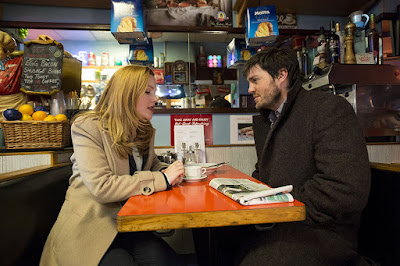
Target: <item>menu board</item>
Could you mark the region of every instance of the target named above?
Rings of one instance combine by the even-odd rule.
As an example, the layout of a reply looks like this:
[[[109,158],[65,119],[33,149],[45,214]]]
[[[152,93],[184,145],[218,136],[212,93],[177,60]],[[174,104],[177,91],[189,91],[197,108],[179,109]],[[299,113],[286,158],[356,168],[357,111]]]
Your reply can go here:
[[[24,52],[23,66],[21,80],[21,90],[27,93],[47,94],[51,94],[61,89],[63,56],[63,45],[54,43],[50,44],[42,44],[32,43],[28,45],[25,45]]]

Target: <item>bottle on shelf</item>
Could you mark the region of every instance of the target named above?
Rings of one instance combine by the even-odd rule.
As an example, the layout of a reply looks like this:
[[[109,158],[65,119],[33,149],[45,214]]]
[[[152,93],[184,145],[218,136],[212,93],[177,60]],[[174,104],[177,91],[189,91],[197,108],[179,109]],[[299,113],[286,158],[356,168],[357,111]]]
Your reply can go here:
[[[302,65],[302,61],[301,52],[299,49],[296,53],[298,62],[299,64],[299,69],[302,74],[303,72]]]
[[[344,34],[341,32],[340,27],[340,23],[336,23],[335,28],[336,34],[339,38],[339,59],[340,63],[344,63],[345,48],[344,39]]]
[[[374,61],[375,64],[379,64],[379,33],[376,27],[375,15],[371,13],[370,18],[370,27],[368,31],[367,36],[368,43],[367,52],[371,52],[373,53]]]
[[[158,57],[154,57],[153,67],[156,68],[160,67],[159,66],[159,61]]]
[[[91,66],[95,66],[96,64],[96,57],[94,53],[95,52],[89,52],[88,61],[88,65]]]
[[[303,77],[307,77],[310,72],[309,69],[308,53],[307,51],[306,42],[304,39],[303,43],[301,55],[301,62],[302,68],[301,66]]]
[[[339,42],[339,37],[337,34],[336,36],[335,23],[332,19],[332,21],[330,21],[330,29],[327,40],[328,45],[329,55],[328,62],[331,64],[335,63],[339,63]]]
[[[164,67],[165,57],[164,53],[160,53],[159,60],[158,58],[159,62],[158,65],[161,69],[162,68]]]

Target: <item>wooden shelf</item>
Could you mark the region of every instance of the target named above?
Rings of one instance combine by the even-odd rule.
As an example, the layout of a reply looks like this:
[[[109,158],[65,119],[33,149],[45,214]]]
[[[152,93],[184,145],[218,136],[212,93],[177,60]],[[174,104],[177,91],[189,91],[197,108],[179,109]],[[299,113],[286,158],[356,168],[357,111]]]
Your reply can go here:
[[[198,67],[197,66],[196,73],[196,80],[213,80],[213,75],[214,71],[217,71],[222,72],[222,76],[224,80],[237,80],[237,71],[236,69],[218,68]]]
[[[390,57],[386,57],[382,60],[387,61],[400,60],[400,56],[388,56]]]
[[[154,110],[154,114],[190,114],[195,113],[193,114],[218,113],[257,113],[260,112],[253,108],[201,108],[188,108],[184,109],[178,108],[160,108],[156,107]]]
[[[118,69],[122,67],[123,66],[107,66],[101,65],[103,66],[82,66],[82,69],[101,69],[99,70],[108,69]]]
[[[47,29],[74,30],[108,31],[110,31],[111,27],[110,24],[95,24],[73,23],[58,23],[40,22],[18,21],[0,21],[0,27],[11,28],[24,28]],[[225,32],[231,34],[245,34],[245,28],[217,27],[200,27],[178,26],[148,26],[147,28],[148,32],[182,32],[194,33]],[[314,35],[319,33],[319,29],[312,30],[296,29],[280,29],[280,35]]]

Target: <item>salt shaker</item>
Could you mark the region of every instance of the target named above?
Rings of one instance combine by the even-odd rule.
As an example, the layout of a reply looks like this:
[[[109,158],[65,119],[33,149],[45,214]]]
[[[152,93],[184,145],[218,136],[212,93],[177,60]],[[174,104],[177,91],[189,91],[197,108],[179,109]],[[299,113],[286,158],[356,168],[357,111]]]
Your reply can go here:
[[[200,163],[200,155],[201,151],[200,146],[198,142],[195,143],[194,153],[195,157],[195,161],[196,163]]]
[[[184,165],[187,159],[187,155],[186,144],[187,143],[183,142],[181,144],[181,149],[178,155],[178,160],[181,160]]]
[[[195,159],[195,154],[193,148],[192,150],[192,146],[189,146],[189,151],[188,149],[187,155],[186,162],[196,162]]]

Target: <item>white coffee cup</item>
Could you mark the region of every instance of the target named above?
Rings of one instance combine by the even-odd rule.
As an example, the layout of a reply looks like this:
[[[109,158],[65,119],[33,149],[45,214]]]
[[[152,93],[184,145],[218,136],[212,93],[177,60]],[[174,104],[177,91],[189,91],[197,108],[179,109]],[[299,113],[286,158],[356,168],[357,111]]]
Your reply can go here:
[[[202,166],[186,166],[185,169],[185,178],[188,179],[194,179],[201,178],[201,176],[205,174],[206,170],[205,168],[202,168]]]
[[[284,21],[286,24],[291,24],[295,22],[293,14],[286,14],[286,19],[285,17]]]

